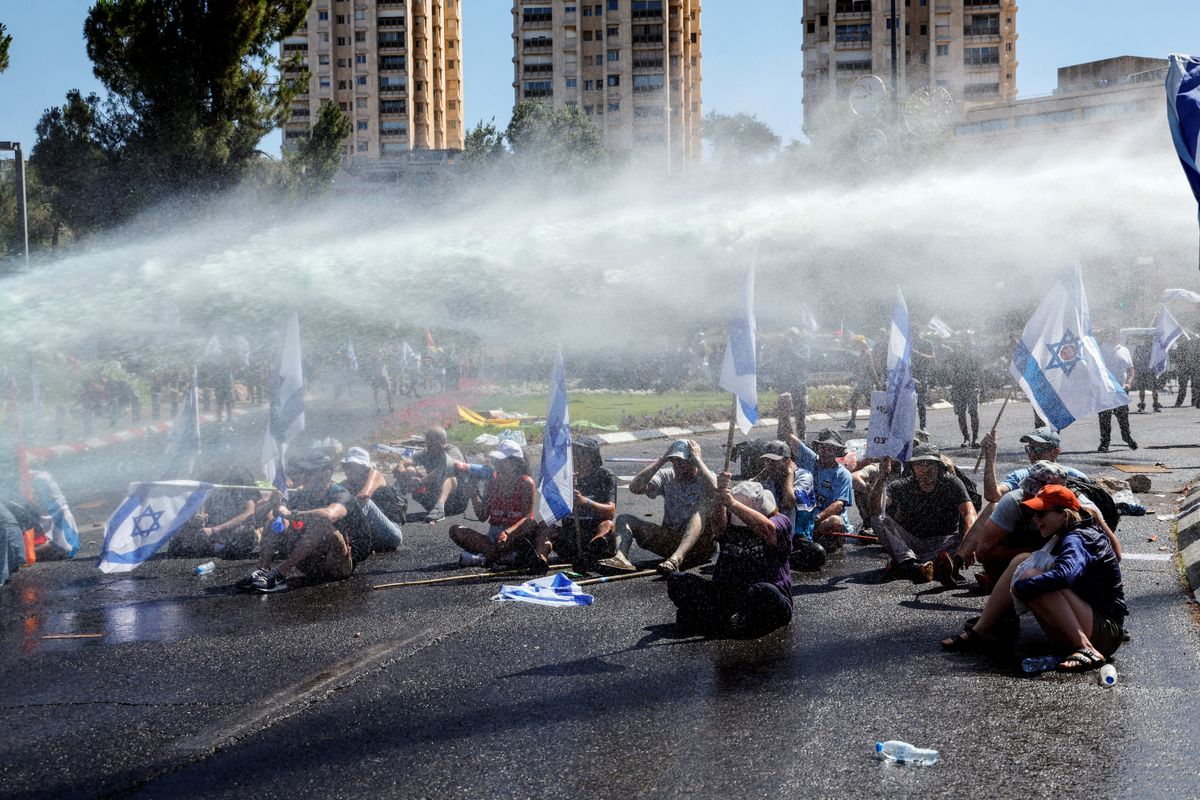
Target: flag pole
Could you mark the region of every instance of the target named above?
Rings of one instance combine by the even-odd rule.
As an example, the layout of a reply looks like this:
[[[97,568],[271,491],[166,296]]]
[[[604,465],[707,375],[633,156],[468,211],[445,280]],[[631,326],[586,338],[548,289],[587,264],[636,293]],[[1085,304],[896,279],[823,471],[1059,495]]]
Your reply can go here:
[[[722,472],[728,472],[730,467],[734,437],[737,424],[737,408],[739,400],[736,394],[733,397],[729,426]]]
[[[1012,393],[1010,389],[1006,396],[990,431],[991,436],[994,438],[997,431],[999,422],[1011,398]],[[973,473],[978,473],[983,457],[983,451],[981,450],[974,468]]]

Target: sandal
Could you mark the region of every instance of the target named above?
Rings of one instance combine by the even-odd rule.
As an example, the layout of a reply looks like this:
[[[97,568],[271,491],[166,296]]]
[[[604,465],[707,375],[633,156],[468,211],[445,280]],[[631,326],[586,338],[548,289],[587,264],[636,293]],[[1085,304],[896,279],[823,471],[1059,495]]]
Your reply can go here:
[[[967,627],[960,633],[941,641],[941,646],[944,651],[951,652],[984,652],[996,646],[996,641],[979,633],[972,627]]]
[[[658,564],[655,568],[659,574],[666,576],[679,572],[679,566],[671,558],[667,558]]]
[[[1072,673],[1086,672],[1103,666],[1107,661],[1105,657],[1087,648],[1081,648],[1062,660],[1055,669],[1059,672]],[[1067,666],[1068,662],[1074,662],[1074,666]]]

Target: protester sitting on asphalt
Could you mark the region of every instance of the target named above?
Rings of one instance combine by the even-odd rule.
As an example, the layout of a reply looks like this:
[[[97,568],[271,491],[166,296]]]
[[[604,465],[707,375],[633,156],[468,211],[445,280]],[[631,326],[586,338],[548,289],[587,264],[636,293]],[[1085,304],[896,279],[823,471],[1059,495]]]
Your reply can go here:
[[[870,495],[880,472],[881,464],[887,459],[881,458],[865,458],[857,462],[857,468],[851,472],[854,505],[861,510],[867,508]],[[930,437],[927,431],[919,429],[914,432],[913,447],[929,443]],[[870,516],[865,513],[860,530],[865,533],[871,529]],[[954,469],[957,476],[958,470],[953,465],[953,461],[943,453],[942,459],[950,467]]]
[[[479,483],[472,484],[475,489],[471,499],[477,517],[488,522],[488,531],[484,533],[462,525],[451,525],[449,532],[450,539],[464,550],[458,562],[465,566],[479,566],[495,563],[515,563],[523,560],[527,566],[537,567],[546,565],[546,559],[536,552],[536,537],[538,526],[533,517],[535,485],[521,447],[511,440],[503,440],[488,455],[493,464],[493,476],[483,492]]]
[[[0,503],[0,587],[7,582],[12,572],[16,572],[20,567],[26,563],[25,554],[25,544],[22,528],[5,504]]]
[[[948,470],[937,448],[927,443],[913,448],[909,461],[914,474],[887,483],[897,462],[891,459],[881,465],[880,474],[874,485],[868,507],[874,529],[884,550],[891,558],[892,570],[911,579],[915,583],[924,583],[936,578],[947,587],[964,586],[967,581],[955,568],[950,555],[959,545],[963,534],[974,522],[976,511],[962,482]],[[886,513],[881,513],[884,484],[888,485]]]
[[[706,523],[708,512],[716,490],[716,477],[703,462],[699,443],[692,439],[681,439],[673,442],[664,454],[634,477],[628,489],[632,494],[664,499],[664,513],[661,524],[655,524],[629,514],[622,514],[615,520],[619,550],[627,559],[631,541],[636,541],[640,547],[665,558],[656,568],[663,574],[669,574],[707,562],[715,555],[716,545]]]
[[[446,431],[440,427],[432,427],[425,434],[425,450],[409,464],[398,465],[394,471],[398,486],[412,496],[426,511],[425,521],[431,523],[438,521],[446,517],[461,514],[465,511],[469,500],[468,490],[457,474],[456,465],[465,461],[462,452],[455,446],[448,444]]]
[[[816,514],[813,520],[813,539],[827,549],[839,549],[843,541],[836,534],[853,533],[853,528],[848,516],[849,508],[853,506],[853,481],[847,468],[836,460],[846,454],[846,445],[838,433],[828,428],[822,430],[811,448],[784,428],[781,416],[780,423],[780,437],[790,445],[795,464],[812,475]],[[781,395],[781,403],[785,402]]]
[[[373,552],[395,551],[403,544],[404,538],[399,521],[389,517],[376,501],[376,497],[398,511],[402,520],[405,506],[392,487],[388,486],[383,473],[374,468],[369,453],[361,447],[350,447],[340,464],[346,479],[341,483],[353,496],[355,501],[363,511],[371,531]]]
[[[247,468],[235,466],[206,477],[205,482],[240,488],[217,489],[209,496],[202,511],[196,515],[168,541],[167,556],[202,558],[216,556],[232,560],[249,559],[260,550],[261,532],[273,503],[264,493],[253,488],[254,476]]]
[[[760,483],[775,496],[779,512],[790,516],[792,511],[796,507],[795,486],[795,475],[796,469],[791,452],[786,443],[779,439],[767,442],[759,459],[759,471],[754,479]]]
[[[1124,637],[1123,624],[1127,612],[1118,554],[1113,549],[1110,537],[1083,518],[1077,496],[1065,486],[1049,484],[1021,504],[1033,517],[1044,545],[1037,553],[1015,555],[999,579],[1001,590],[992,592],[979,619],[969,624],[962,633],[942,640],[942,648],[952,651],[987,650],[1008,646],[1020,631],[1004,621],[1025,608],[1032,612],[1058,654],[1070,652],[1058,665],[1059,672],[1080,672],[1100,667],[1117,651]]]
[[[371,550],[371,534],[365,516],[349,491],[332,481],[335,465],[332,456],[322,451],[313,451],[287,463],[288,476],[293,485],[286,502],[276,492],[274,499],[279,517],[284,523],[278,531],[276,521],[267,524],[262,543],[259,568],[238,586],[268,593],[286,590],[297,571],[310,581],[340,580],[351,576],[357,563],[367,558]],[[272,567],[278,557],[285,559]]]
[[[816,514],[816,501],[812,473],[793,464],[789,447],[781,440],[774,440],[766,444],[759,458],[760,470],[755,479],[763,485],[776,499],[779,512],[789,517],[793,532],[791,563],[794,569],[810,571],[821,569],[826,560],[826,549],[812,540]]]
[[[1019,489],[1008,492],[990,509],[989,517],[980,530],[971,532],[963,541],[957,552],[955,562],[969,565],[978,561],[985,570],[979,581],[986,591],[992,587],[1014,557],[1038,549],[1043,543],[1030,515],[1024,513],[1021,503],[1026,497],[1031,497],[1047,485],[1065,485],[1070,476],[1065,466],[1050,461],[1039,461],[1031,466]],[[1110,537],[1114,551],[1120,556],[1120,544],[1104,519],[1099,508],[1090,500],[1081,497],[1081,507],[1094,525]]]
[[[568,562],[602,562],[606,566],[629,571],[636,569],[617,551],[615,530],[617,479],[614,473],[603,465],[599,441],[589,436],[578,436],[572,440],[572,456],[575,480],[573,514],[560,520],[554,527],[541,524],[538,536],[538,552],[542,558],[548,560],[551,549]],[[577,532],[583,552],[576,549]]]
[[[733,485],[730,473],[722,473],[718,479],[718,488],[709,521],[714,537],[721,545],[711,581],[696,574],[677,573],[667,577],[668,596],[677,608],[676,625],[681,631],[734,636],[758,636],[790,623],[793,610],[789,558],[792,540],[791,521],[777,507],[772,493],[757,482],[747,480]]]
[[[984,499],[991,503],[995,503],[1006,493],[1018,488],[1030,471],[1028,467],[1016,469],[1008,473],[1001,481],[997,481],[996,465],[997,447],[994,434],[989,432],[982,438],[981,445],[984,461]],[[1052,427],[1044,426],[1036,429],[1020,438],[1030,465],[1039,461],[1047,461],[1057,463],[1061,452],[1061,437]],[[1085,480],[1089,479],[1086,474],[1076,469],[1063,466],[1070,477]]]

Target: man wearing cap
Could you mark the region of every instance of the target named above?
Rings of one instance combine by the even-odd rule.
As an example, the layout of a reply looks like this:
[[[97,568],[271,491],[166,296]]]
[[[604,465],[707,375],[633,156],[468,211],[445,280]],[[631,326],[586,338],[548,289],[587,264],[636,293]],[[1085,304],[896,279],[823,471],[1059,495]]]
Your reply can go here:
[[[599,441],[589,436],[577,436],[572,439],[572,458],[574,470],[574,507],[573,514],[560,520],[554,527],[540,524],[537,547],[540,556],[548,561],[552,549],[569,562],[603,560],[606,566],[628,571],[636,569],[617,549],[615,531],[617,480],[615,474],[604,466]],[[576,550],[576,520],[582,551]]]
[[[848,517],[848,510],[853,504],[853,483],[850,472],[836,460],[846,454],[844,439],[835,431],[828,428],[822,430],[811,448],[796,436],[785,430],[781,418],[780,435],[789,443],[796,466],[812,475],[815,499],[812,537],[827,549],[836,549],[841,546],[841,540],[835,534],[853,532]]]
[[[886,514],[881,513],[883,487],[892,473],[894,461],[890,459],[882,465],[869,502],[872,524],[882,546],[891,558],[893,567],[916,583],[925,583],[936,577],[946,586],[957,586],[967,581],[948,568],[951,553],[958,547],[964,533],[975,521],[976,511],[962,482],[948,470],[938,449],[931,444],[921,444],[913,448],[909,461],[913,474],[888,483]]]
[[[319,581],[344,579],[352,574],[357,562],[369,556],[371,548],[371,535],[365,516],[349,491],[333,481],[334,460],[324,452],[315,451],[288,462],[287,473],[294,486],[286,500],[276,493],[277,515],[283,522],[278,531],[273,524],[267,524],[261,547],[259,567],[237,587],[267,593],[286,591],[289,587],[289,580],[298,571],[310,580]],[[283,561],[273,566],[276,556],[283,557]]]
[[[678,573],[667,577],[668,596],[677,608],[676,623],[682,632],[742,636],[759,636],[789,623],[793,612],[789,559],[792,541],[791,521],[777,507],[772,493],[757,482],[747,480],[733,485],[730,473],[722,473],[709,524],[714,536],[720,543],[720,550],[711,581],[696,574]]]
[[[616,524],[618,545],[621,554],[627,557],[631,542],[636,541],[639,546],[664,558],[656,569],[666,575],[709,561],[716,552],[716,545],[706,525],[706,518],[717,487],[716,477],[702,460],[699,443],[693,439],[681,439],[673,442],[662,456],[637,474],[631,482],[629,490],[632,494],[664,499],[664,515],[661,524],[656,525],[633,515],[623,514],[617,517]]]
[[[360,447],[350,447],[340,465],[346,479],[342,484],[353,496],[354,500],[363,511],[371,531],[373,552],[394,551],[403,544],[403,533],[398,521],[403,518],[404,503],[387,483],[384,475],[374,468],[368,452]],[[393,509],[398,519],[391,519],[380,505],[379,501]]]
[[[997,452],[997,444],[993,435],[990,431],[983,438],[981,445],[984,458],[984,499],[992,503],[996,502],[1005,494],[1018,488],[1021,482],[1029,473],[1029,468],[1019,468],[1008,473],[1003,480],[998,482],[995,469]],[[1061,452],[1061,436],[1050,426],[1042,426],[1019,438],[1030,464],[1042,461],[1057,462]],[[1071,477],[1088,481],[1088,476],[1079,470],[1064,466],[1067,474]]]
[[[456,466],[466,461],[462,453],[456,446],[449,445],[446,432],[443,428],[434,426],[425,433],[425,451],[414,459],[411,467],[397,466],[394,472],[398,482],[411,492],[411,496],[427,510],[425,522],[433,523],[446,517],[462,514],[466,509],[470,497],[465,482],[459,479]]]
[[[1102,358],[1110,373],[1120,381],[1126,393],[1130,392],[1135,376],[1134,361],[1127,348],[1121,345],[1117,337],[1117,332],[1113,331],[1106,337],[1107,341],[1101,347]],[[1137,450],[1137,445],[1131,435],[1128,404],[1099,412],[1100,442],[1097,452],[1108,452],[1111,437],[1112,417],[1116,416],[1122,438],[1130,450]],[[1161,409],[1155,387],[1153,399],[1156,412]],[[1139,410],[1144,409],[1144,403],[1139,403]],[[1154,387],[1158,386],[1155,379]]]

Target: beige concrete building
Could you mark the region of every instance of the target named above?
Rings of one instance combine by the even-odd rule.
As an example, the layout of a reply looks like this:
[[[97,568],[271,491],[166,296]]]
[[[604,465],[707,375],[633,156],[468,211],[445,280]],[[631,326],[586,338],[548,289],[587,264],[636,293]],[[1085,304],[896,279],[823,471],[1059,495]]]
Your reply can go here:
[[[603,135],[605,147],[615,158],[660,163],[672,170],[701,159],[701,0],[513,0],[515,86],[515,102],[535,101],[578,106],[591,118]]]
[[[462,69],[461,0],[313,0],[304,27],[282,42],[282,56],[302,55],[309,76],[308,91],[296,98],[284,134],[284,149],[305,138],[323,102],[336,102],[352,121],[353,128],[345,146],[345,165],[404,157],[412,150],[462,150],[464,138]],[[284,72],[285,79],[296,75]]]
[[[922,87],[943,87],[962,109],[980,104],[1010,101],[1017,94],[1016,17],[1018,8],[1015,0],[896,0],[896,18],[898,97],[901,101]],[[819,109],[828,102],[846,103],[850,88],[859,79],[870,74],[879,77],[890,90],[892,81],[891,38],[891,0],[804,0],[803,95],[806,134],[812,135],[811,126],[822,117]]]

